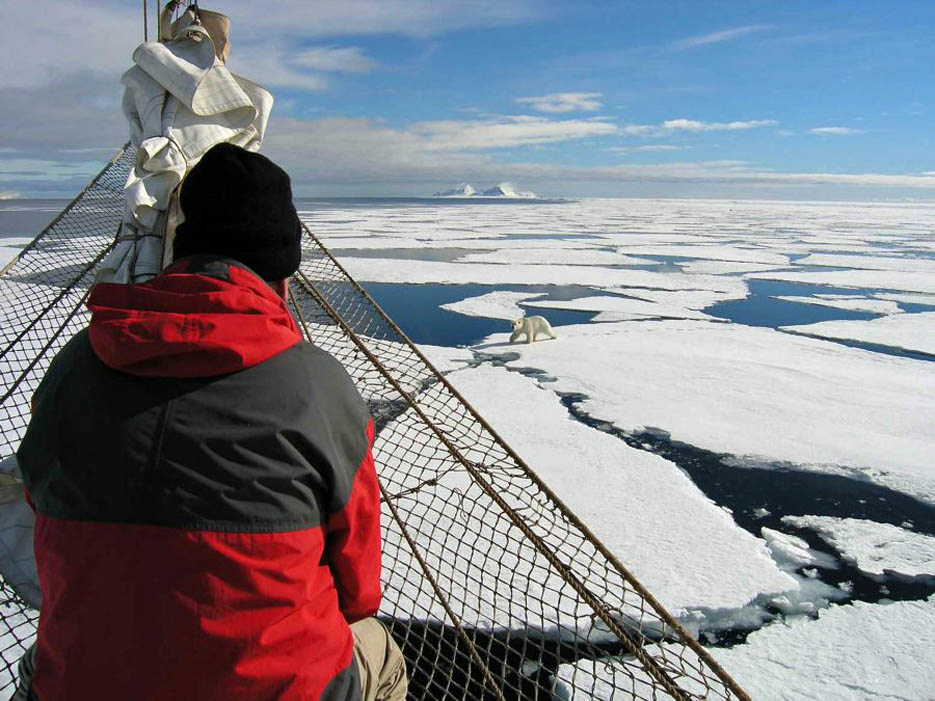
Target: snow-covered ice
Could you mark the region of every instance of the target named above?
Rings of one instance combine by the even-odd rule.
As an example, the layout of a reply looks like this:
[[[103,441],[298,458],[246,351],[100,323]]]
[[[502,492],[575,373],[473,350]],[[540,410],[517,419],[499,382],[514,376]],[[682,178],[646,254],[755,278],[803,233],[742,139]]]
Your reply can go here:
[[[758,247],[727,246],[713,244],[709,245],[670,245],[666,246],[652,245],[629,245],[621,246],[619,250],[623,253],[635,255],[652,255],[668,257],[681,257],[717,261],[729,261],[749,263],[760,263],[779,266],[788,264],[789,258],[781,253]]]
[[[796,265],[810,265],[840,267],[856,269],[902,271],[920,272],[935,275],[935,259],[907,257],[896,257],[857,255],[843,255],[821,254],[815,253],[796,261]]]
[[[0,269],[7,265],[22,249],[25,245],[32,241],[33,237],[8,236],[0,239]]]
[[[495,291],[483,295],[451,303],[440,305],[444,309],[466,315],[508,320],[519,318],[525,315],[525,311],[517,303],[543,296],[543,293],[532,293],[501,291]]]
[[[776,530],[763,527],[760,532],[774,558],[785,570],[795,570],[802,567],[813,566],[835,569],[839,566],[835,558],[829,554],[811,549],[803,539]]]
[[[776,299],[799,303],[810,304],[854,311],[858,311],[884,315],[901,313],[901,309],[895,301],[848,295],[816,295],[811,297],[805,296],[777,296]]]
[[[807,699],[831,699],[843,701],[864,701],[868,699],[931,699],[935,685],[935,669],[930,652],[935,648],[935,597],[924,601],[904,601],[885,605],[860,602],[832,607],[820,612],[816,621],[801,617],[775,623],[751,634],[745,644],[726,649],[716,648],[710,651],[752,698],[767,701],[801,701]]]
[[[862,519],[810,515],[806,516],[784,516],[783,521],[792,525],[815,530],[822,539],[841,553],[842,557],[856,565],[860,570],[873,575],[886,575],[912,579],[918,577],[935,578],[935,537],[918,533],[891,524],[874,522]]]
[[[760,327],[690,321],[651,322],[564,326],[561,342],[510,346],[509,351],[519,353],[518,366],[535,367],[556,378],[554,390],[586,394],[582,409],[592,416],[630,432],[654,428],[669,432],[674,440],[760,462],[791,462],[803,469],[858,475],[935,503],[935,473],[931,470],[932,420],[935,410],[935,373],[927,363],[873,353]],[[501,352],[506,336],[498,334],[488,339],[488,353]]]
[[[784,331],[823,338],[849,340],[886,346],[921,352],[935,356],[935,312],[892,315],[870,320],[848,320],[820,322],[812,324],[781,327]]]
[[[458,263],[542,264],[609,266],[618,266],[651,265],[656,262],[649,259],[638,258],[611,251],[596,248],[582,249],[568,249],[556,247],[544,248],[527,246],[526,247],[490,251],[467,255],[459,259]]]
[[[935,306],[935,294],[930,295],[906,293],[902,294],[890,293],[877,293],[874,296],[880,299],[896,301],[902,303]]]
[[[712,260],[694,260],[687,262],[678,262],[677,264],[683,272],[693,274],[714,274],[718,275],[765,271],[785,267],[784,265],[780,265],[763,263],[739,262]]]
[[[857,602],[850,605],[836,605],[819,612],[817,621],[801,616],[774,623],[752,633],[744,644],[728,648],[712,648],[708,650],[753,699],[765,701],[813,701],[818,698],[839,701],[866,701],[870,699],[890,699],[900,701],[931,699],[935,683],[935,667],[931,663],[931,651],[935,646],[935,597],[927,600],[876,604]],[[560,665],[557,676],[558,688],[567,690],[568,698],[574,701],[619,699],[619,689],[636,688],[649,698],[646,674],[633,667],[634,681],[626,683],[612,677],[601,661],[582,660],[575,664]],[[703,689],[682,678],[687,691],[701,693]],[[651,698],[668,699],[668,695],[658,692]],[[595,694],[584,692],[594,686]]]
[[[620,296],[595,296],[566,301],[545,300],[528,302],[527,306],[536,308],[599,312],[598,321],[615,321],[644,318],[711,319],[707,314],[673,304],[663,304],[651,301]]]
[[[539,387],[534,379],[500,368],[486,366],[452,373],[447,378],[559,496],[673,613],[703,604],[715,608],[739,608],[761,593],[776,593],[798,589],[795,580],[777,569],[763,542],[738,527],[727,513],[709,501],[678,467],[658,456],[630,447],[615,437],[594,430],[572,419],[553,392]]]
[[[849,288],[859,288],[880,289],[935,294],[935,275],[926,272],[882,270],[835,270],[821,272],[799,271],[757,272],[745,275],[751,279],[759,279],[798,282],[815,285],[825,285]]]
[[[360,281],[392,283],[490,284],[533,285],[589,285],[599,287],[641,287],[672,290],[697,289],[731,293],[743,288],[743,281],[736,278],[708,275],[694,275],[596,266],[548,264],[531,265],[523,264],[504,265],[495,263],[471,264],[430,261],[350,257],[341,261],[351,276]]]

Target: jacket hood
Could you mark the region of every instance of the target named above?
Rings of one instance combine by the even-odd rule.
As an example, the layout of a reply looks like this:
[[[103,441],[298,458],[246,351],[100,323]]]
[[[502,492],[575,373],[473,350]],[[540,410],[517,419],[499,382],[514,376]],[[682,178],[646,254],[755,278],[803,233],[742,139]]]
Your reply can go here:
[[[90,342],[95,353],[108,367],[133,375],[152,377],[208,377],[231,373],[256,365],[300,342],[301,336],[284,300],[256,275],[230,260],[194,256],[176,262],[155,278],[140,284],[99,283],[93,288],[88,303],[92,316],[89,329]]]

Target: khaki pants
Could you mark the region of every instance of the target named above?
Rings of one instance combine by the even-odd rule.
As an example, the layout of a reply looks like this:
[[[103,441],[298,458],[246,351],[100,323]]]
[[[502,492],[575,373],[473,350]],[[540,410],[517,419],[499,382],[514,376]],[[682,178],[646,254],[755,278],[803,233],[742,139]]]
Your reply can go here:
[[[361,682],[363,701],[405,701],[408,687],[405,664],[401,651],[383,624],[375,618],[369,618],[350,625],[354,638],[353,651],[358,665]],[[36,649],[35,643],[23,657],[19,664],[19,683],[11,701],[30,701],[36,697],[29,690],[34,672]]]
[[[367,618],[351,625],[354,641],[354,654],[360,673],[363,701],[405,701],[408,687],[405,664],[401,651],[392,638],[384,624],[374,618]]]

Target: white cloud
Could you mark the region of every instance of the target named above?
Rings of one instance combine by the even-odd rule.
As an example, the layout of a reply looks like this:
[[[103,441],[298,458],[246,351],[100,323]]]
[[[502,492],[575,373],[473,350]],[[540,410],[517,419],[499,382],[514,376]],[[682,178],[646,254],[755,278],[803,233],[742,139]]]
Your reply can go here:
[[[621,132],[626,135],[642,137],[656,137],[669,135],[678,131],[698,132],[746,130],[764,126],[772,126],[779,123],[774,120],[757,120],[722,122],[705,122],[687,119],[671,119],[657,125],[630,125],[622,128]]]
[[[694,132],[715,131],[724,131],[745,130],[758,127],[775,125],[779,123],[774,120],[763,120],[735,121],[723,123],[713,122],[703,122],[695,120],[683,119],[674,119],[663,122],[663,128],[674,130],[685,130]]]
[[[935,177],[935,171],[925,171],[921,173],[922,176],[931,177]]]
[[[681,145],[663,144],[651,144],[653,145],[630,146],[612,147],[606,150],[623,154],[634,152],[667,152],[684,150],[691,147]]]
[[[602,120],[554,120],[542,117],[521,115],[490,120],[460,121],[437,121],[417,123],[411,127],[410,133],[423,140],[425,147],[433,150],[456,151],[516,147],[580,139],[590,137],[612,135],[618,132],[618,126]]]
[[[819,135],[853,135],[866,133],[862,130],[840,126],[828,126],[810,129],[808,133]]]
[[[406,129],[394,129],[365,119],[279,120],[268,138],[263,151],[286,168],[299,191],[320,188],[376,193],[430,191],[439,182],[514,180],[533,188],[551,183],[554,190],[591,190],[629,183],[654,183],[684,187],[735,188],[732,192],[768,187],[778,190],[797,186],[802,194],[829,186],[847,188],[857,197],[866,188],[895,189],[935,194],[935,177],[915,175],[824,173],[776,173],[742,160],[725,160],[647,164],[623,164],[604,166],[579,166],[524,162],[505,162],[477,149],[486,147],[476,141],[481,132],[497,127],[507,129],[501,137],[503,145],[524,145],[530,139],[558,139],[558,132],[543,134],[536,129],[565,129],[562,139],[577,138],[574,125],[609,125],[603,122],[552,121],[527,118],[520,121],[468,123],[464,122],[422,123]],[[533,133],[512,133],[509,127],[532,129]]]
[[[261,44],[242,44],[236,47],[236,54],[232,51],[229,61],[229,65],[232,71],[269,88],[284,88],[308,91],[322,91],[330,85],[324,76],[307,72],[293,66],[288,52],[278,50],[273,46]]]
[[[252,0],[226,0],[219,9],[232,19],[231,60],[251,79],[259,72],[237,57],[247,46],[250,59],[264,58],[263,73],[280,81],[272,84],[305,89],[321,89],[322,81],[302,78],[301,72],[289,67],[288,57],[299,57],[308,38],[391,34],[425,37],[463,29],[506,26],[540,19],[549,13],[544,0],[356,0],[347,3],[330,0],[307,0],[303,2],[256,2]],[[131,63],[132,50],[144,39],[141,4],[122,0],[11,0],[3,4],[3,20],[0,24],[0,44],[4,51],[4,64],[0,76],[0,87],[34,87],[77,72],[108,76],[115,80]],[[362,54],[355,56],[352,51],[332,58],[332,65],[344,65],[344,70],[361,69],[367,60]],[[303,67],[318,70],[342,70],[310,65]],[[151,30],[156,25],[151,11]]]
[[[396,34],[424,37],[467,28],[506,26],[540,19],[548,14],[547,5],[543,0],[512,0],[505,2],[494,0],[354,0],[350,2],[335,2],[331,0],[306,0],[302,2],[270,2],[258,3],[253,0],[225,0],[221,9],[232,18],[235,29],[248,25],[259,35],[275,32],[286,32],[295,36],[339,36],[381,34]]]
[[[308,69],[328,72],[367,73],[373,70],[376,64],[372,59],[364,54],[363,50],[358,47],[335,47],[313,47],[298,52],[292,59],[292,63],[297,66]]]
[[[674,42],[671,46],[673,49],[681,51],[716,43],[720,43],[733,40],[746,35],[768,29],[769,25],[750,25],[742,27],[724,30],[708,34],[688,38]]]
[[[538,111],[550,113],[564,113],[578,111],[595,111],[601,109],[602,104],[599,100],[601,93],[575,93],[554,93],[542,96],[516,98],[516,103],[528,104]]]

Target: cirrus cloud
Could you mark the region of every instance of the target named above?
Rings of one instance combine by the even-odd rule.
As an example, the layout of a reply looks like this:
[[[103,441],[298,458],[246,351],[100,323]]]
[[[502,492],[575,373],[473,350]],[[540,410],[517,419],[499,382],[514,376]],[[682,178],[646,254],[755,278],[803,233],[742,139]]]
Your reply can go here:
[[[719,31],[703,35],[696,36],[677,41],[671,44],[671,48],[678,51],[682,51],[708,45],[730,41],[749,34],[762,31],[768,29],[769,25],[749,25],[741,27]]]
[[[376,65],[375,61],[364,54],[363,50],[358,47],[313,47],[298,52],[291,61],[294,65],[313,70],[328,72],[367,73],[373,70]]]
[[[864,130],[841,126],[824,126],[810,129],[808,133],[818,135],[855,135],[865,133]]]
[[[766,126],[773,126],[779,123],[775,120],[757,120],[722,122],[706,122],[695,120],[680,118],[668,120],[656,125],[631,125],[623,127],[621,131],[624,135],[643,137],[654,137],[665,136],[680,131],[694,132],[731,131],[746,130]]]
[[[573,119],[555,120],[542,117],[520,115],[487,120],[437,121],[420,122],[412,126],[411,133],[424,140],[425,147],[432,150],[451,151],[467,151],[528,146],[618,134],[618,127],[610,122],[598,119]]]
[[[601,93],[590,92],[588,93],[574,92],[552,93],[548,95],[516,98],[515,102],[522,104],[529,104],[537,111],[549,113],[565,113],[579,111],[595,111],[601,109],[602,104],[599,100]]]

